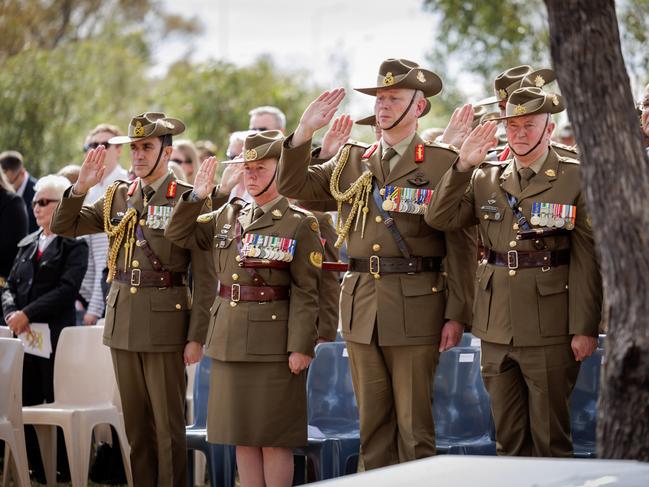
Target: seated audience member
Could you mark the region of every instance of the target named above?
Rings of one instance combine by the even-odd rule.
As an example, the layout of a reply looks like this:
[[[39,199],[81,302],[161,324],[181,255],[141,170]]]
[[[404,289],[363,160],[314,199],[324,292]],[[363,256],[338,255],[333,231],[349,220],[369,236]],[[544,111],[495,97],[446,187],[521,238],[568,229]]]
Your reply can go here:
[[[195,144],[198,153],[199,163],[209,157],[216,156],[218,150],[218,146],[209,140],[198,140]]]
[[[75,325],[75,300],[87,268],[88,252],[86,241],[60,237],[52,233],[50,227],[53,213],[69,183],[63,176],[50,175],[39,180],[35,187],[36,191],[33,202],[33,211],[39,229],[18,242],[18,252],[2,293],[2,313],[7,324],[16,336],[31,331],[30,324],[35,323],[45,323],[49,325],[53,353],[47,358],[25,354],[23,368],[22,400],[24,406],[53,402],[53,367],[58,339],[63,327]],[[38,445],[33,427],[26,427],[26,436],[29,464],[37,480],[42,480],[44,476]],[[63,442],[59,441],[58,469],[62,478],[69,476]]]
[[[0,172],[0,228],[2,228],[2,235],[0,238],[0,288],[4,287],[18,249],[17,244],[27,234],[28,226],[28,218],[24,203],[21,197],[15,193],[14,189],[9,183],[4,173]],[[0,324],[4,324],[1,318],[0,319]]]
[[[173,150],[170,161],[179,164],[183,171],[184,175],[183,180],[193,185],[194,178],[199,168],[199,162],[198,153],[195,145],[190,140],[182,139],[173,143]]]

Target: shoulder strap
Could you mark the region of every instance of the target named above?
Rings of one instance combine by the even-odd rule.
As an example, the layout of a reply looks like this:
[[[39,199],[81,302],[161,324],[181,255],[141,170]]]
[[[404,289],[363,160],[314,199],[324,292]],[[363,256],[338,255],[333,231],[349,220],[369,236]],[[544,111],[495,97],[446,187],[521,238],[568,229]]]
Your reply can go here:
[[[373,199],[386,227],[388,228],[400,251],[405,258],[410,258],[411,256],[409,249],[403,237],[400,233],[393,219],[382,207],[382,199],[378,185],[375,178],[373,180]]]

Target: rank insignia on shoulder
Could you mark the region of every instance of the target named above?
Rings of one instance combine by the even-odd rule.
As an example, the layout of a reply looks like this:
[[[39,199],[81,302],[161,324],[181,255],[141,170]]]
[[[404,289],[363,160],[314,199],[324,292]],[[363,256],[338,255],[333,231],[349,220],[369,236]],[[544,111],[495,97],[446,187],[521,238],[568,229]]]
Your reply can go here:
[[[375,143],[366,150],[363,154],[361,158],[364,159],[369,159],[374,153],[378,147],[378,145],[379,144]]]
[[[199,223],[207,223],[211,221],[214,217],[214,214],[212,213],[206,213],[198,216],[196,220]]]
[[[133,195],[138,185],[138,179],[135,179],[130,185],[127,193],[129,197],[130,196],[134,196]]]
[[[311,252],[309,256],[309,260],[312,265],[317,268],[322,268],[323,257],[321,252],[313,251],[315,252]]]
[[[545,174],[550,177],[554,177],[556,176],[556,172],[552,169],[549,169],[545,171]]]
[[[174,198],[176,195],[177,189],[177,185],[176,181],[170,181],[168,185],[167,190],[166,197],[169,198]]]
[[[424,144],[417,144],[416,148],[415,149],[415,162],[419,163],[424,161],[425,157],[425,153]]]
[[[282,216],[282,212],[278,209],[274,209],[272,212],[272,214],[273,216],[278,218]]]

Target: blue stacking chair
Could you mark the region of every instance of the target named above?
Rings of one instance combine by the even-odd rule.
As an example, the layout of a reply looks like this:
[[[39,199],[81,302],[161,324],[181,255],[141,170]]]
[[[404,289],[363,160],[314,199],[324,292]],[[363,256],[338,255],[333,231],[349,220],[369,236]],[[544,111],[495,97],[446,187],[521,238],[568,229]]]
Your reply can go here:
[[[436,433],[436,445],[438,453],[489,455],[496,455],[496,446],[490,434],[493,422],[491,413],[489,396],[484,386],[480,372],[480,349],[472,347],[456,347],[448,351],[441,353],[434,380],[433,409]]]
[[[472,334],[464,332],[462,337],[458,346],[461,347],[467,347],[480,349],[480,339]]]
[[[604,349],[598,348],[592,355],[582,362],[576,384],[571,397],[571,426],[573,441],[574,456],[580,458],[595,458],[596,454],[597,401],[599,393],[601,368]]]
[[[316,479],[321,480],[356,472],[360,445],[359,421],[358,410],[352,385],[345,342],[322,343],[316,347],[315,357],[310,366],[307,381],[309,439],[307,447],[294,450],[297,455],[307,456],[313,462]]]
[[[188,462],[190,478],[190,487],[194,485],[193,461],[190,450],[199,450],[207,456],[207,468],[211,487],[233,487],[235,483],[236,455],[234,446],[228,445],[220,445],[208,443],[206,429],[211,359],[205,355],[197,367],[193,392],[194,402],[194,424],[186,427],[186,437],[188,453]]]

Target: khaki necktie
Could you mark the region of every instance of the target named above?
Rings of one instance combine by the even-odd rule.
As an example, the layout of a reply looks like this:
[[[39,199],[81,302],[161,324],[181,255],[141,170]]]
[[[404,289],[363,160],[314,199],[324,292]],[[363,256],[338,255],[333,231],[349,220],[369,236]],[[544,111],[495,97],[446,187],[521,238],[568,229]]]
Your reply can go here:
[[[526,188],[527,187],[529,183],[531,178],[535,175],[535,173],[532,168],[527,167],[523,167],[525,168],[520,168],[518,172],[520,177],[520,182],[521,188],[522,190]]]
[[[262,208],[258,206],[254,209],[253,213],[252,222],[256,221],[257,220],[263,216],[264,212]]]
[[[387,178],[390,172],[390,161],[397,153],[394,148],[391,147],[385,150],[381,159],[381,163],[384,179],[388,179]]]

